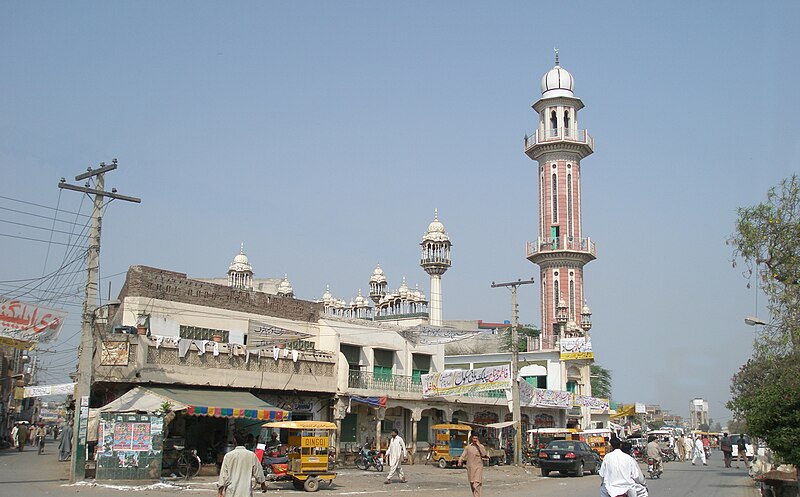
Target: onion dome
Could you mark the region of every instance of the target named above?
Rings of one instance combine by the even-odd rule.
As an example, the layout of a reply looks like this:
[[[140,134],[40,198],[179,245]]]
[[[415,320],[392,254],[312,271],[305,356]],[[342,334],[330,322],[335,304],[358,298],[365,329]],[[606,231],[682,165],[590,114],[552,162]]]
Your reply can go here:
[[[435,212],[434,220],[430,223],[426,232],[422,237],[423,242],[428,241],[440,242],[445,241],[449,241],[449,238],[447,234],[444,226],[438,219],[438,209],[436,209]]]
[[[405,277],[403,277],[403,280],[401,285],[398,290],[398,294],[399,293],[401,297],[407,297],[405,296],[409,294],[409,288],[407,284],[406,285]]]
[[[541,88],[542,98],[560,97],[564,96],[569,97],[574,97],[574,79],[571,73],[560,67],[558,59],[558,51],[556,50],[555,66],[542,77],[541,84]]]
[[[240,249],[240,253],[235,256],[232,263],[229,268],[229,271],[238,272],[252,272],[252,266],[250,265],[248,257],[244,254],[243,247],[243,242]]]
[[[333,298],[331,293],[329,289],[329,285],[326,285],[326,290],[322,296],[322,300],[326,303],[330,302]]]
[[[285,274],[284,279],[280,282],[278,286],[277,293],[280,295],[293,296],[293,289],[291,285],[288,280],[288,275]]]
[[[369,282],[380,283],[386,282],[386,278],[382,269],[379,263],[373,272],[372,275]]]

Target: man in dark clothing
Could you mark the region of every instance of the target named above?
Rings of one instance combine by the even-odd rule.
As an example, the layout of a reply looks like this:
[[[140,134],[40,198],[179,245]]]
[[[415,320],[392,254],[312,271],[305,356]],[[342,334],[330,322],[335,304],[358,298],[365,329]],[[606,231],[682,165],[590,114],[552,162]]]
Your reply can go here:
[[[724,459],[724,464],[726,468],[731,468],[732,452],[732,443],[728,433],[724,433],[724,435],[719,443],[720,449],[723,453]]]
[[[746,469],[748,466],[748,460],[746,452],[746,443],[744,435],[740,433],[737,443],[738,454],[737,455],[737,464],[736,468],[739,468],[739,460],[744,461]]]

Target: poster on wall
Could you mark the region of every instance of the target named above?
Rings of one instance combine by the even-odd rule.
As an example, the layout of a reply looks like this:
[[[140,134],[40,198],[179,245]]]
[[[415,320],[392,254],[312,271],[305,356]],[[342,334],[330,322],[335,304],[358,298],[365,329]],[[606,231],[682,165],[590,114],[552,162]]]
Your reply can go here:
[[[120,422],[114,424],[113,447],[114,452],[121,451],[130,450],[132,442],[131,425],[130,423],[118,423]]]
[[[574,395],[573,404],[575,406],[584,406],[594,410],[600,410],[604,412],[608,412],[609,408],[609,400],[602,398],[597,398],[589,396]]]
[[[490,366],[481,368],[464,370],[451,370],[421,375],[423,398],[461,395],[491,390],[502,390],[511,388],[511,381],[510,364],[500,366]]]
[[[588,337],[572,337],[570,338],[560,338],[560,360],[594,359],[591,341]]]
[[[151,423],[132,423],[131,450],[136,451],[146,451],[150,449],[151,441],[151,436],[150,432],[151,428]]]
[[[127,366],[129,361],[129,343],[126,341],[103,341],[101,344],[101,365],[106,366]]]
[[[534,407],[547,407],[567,409],[572,407],[573,395],[571,392],[565,391],[541,389],[534,389]]]

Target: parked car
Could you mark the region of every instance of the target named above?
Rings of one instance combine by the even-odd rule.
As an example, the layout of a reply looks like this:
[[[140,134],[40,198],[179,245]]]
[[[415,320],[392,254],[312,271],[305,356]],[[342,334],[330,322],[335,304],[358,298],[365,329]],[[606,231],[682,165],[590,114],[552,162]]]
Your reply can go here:
[[[593,474],[597,474],[601,463],[599,454],[583,441],[575,440],[555,440],[539,451],[538,458],[542,476],[547,476],[552,471],[557,471],[564,476],[569,473],[582,477],[585,471],[589,471]]]

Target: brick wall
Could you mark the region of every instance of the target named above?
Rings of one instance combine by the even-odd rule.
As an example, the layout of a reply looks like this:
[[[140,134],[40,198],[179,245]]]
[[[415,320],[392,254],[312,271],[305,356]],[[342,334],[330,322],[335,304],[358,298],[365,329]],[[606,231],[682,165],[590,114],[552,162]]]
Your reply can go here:
[[[226,286],[190,279],[183,273],[137,265],[129,268],[125,283],[119,295],[120,301],[127,297],[143,297],[264,315],[300,321],[317,322],[323,309],[322,304],[259,292],[234,289]]]

